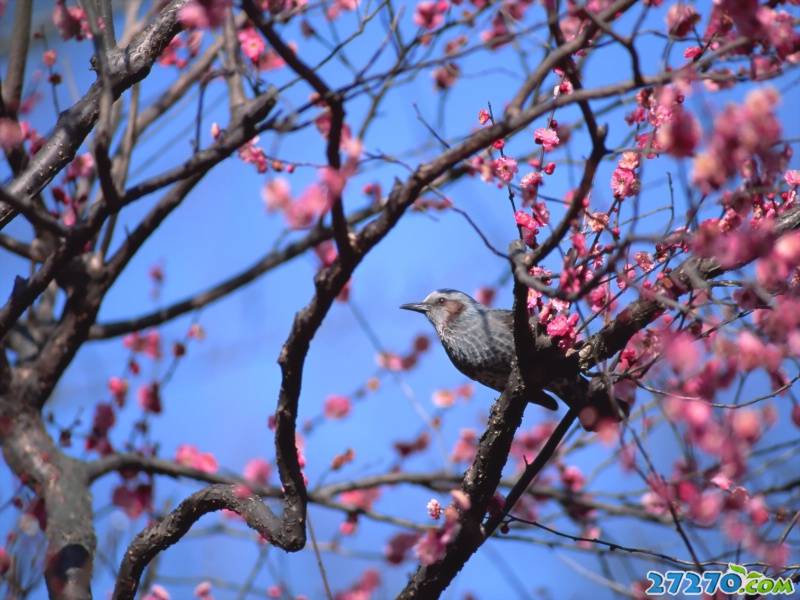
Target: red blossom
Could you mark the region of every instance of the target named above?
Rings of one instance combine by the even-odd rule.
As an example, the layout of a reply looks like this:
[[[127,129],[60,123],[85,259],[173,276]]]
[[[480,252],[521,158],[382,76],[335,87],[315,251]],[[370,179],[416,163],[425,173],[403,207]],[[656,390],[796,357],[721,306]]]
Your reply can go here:
[[[160,387],[158,382],[152,382],[152,383],[140,386],[137,392],[137,397],[139,405],[145,412],[156,414],[160,414],[162,410],[162,406],[160,392]]]
[[[395,535],[387,542],[384,552],[387,561],[391,564],[400,564],[405,561],[409,552],[419,540],[420,534],[416,533],[407,533],[403,532]]]
[[[218,464],[213,454],[200,452],[196,447],[190,444],[182,444],[177,447],[175,458],[175,462],[207,473],[215,473],[218,469]]]
[[[124,405],[129,387],[129,385],[126,379],[118,377],[110,377],[107,385],[109,390],[112,394],[118,406],[122,407]]]
[[[63,40],[67,40],[74,37],[77,41],[92,37],[91,32],[85,11],[81,8],[76,6],[66,6],[65,0],[56,0],[56,4],[53,10],[52,17],[53,23],[61,35]]]
[[[666,16],[666,20],[668,31],[671,35],[680,38],[685,37],[700,20],[700,16],[691,4],[686,4],[679,2],[670,7]]]
[[[327,419],[341,419],[346,417],[351,411],[351,402],[348,397],[340,395],[331,395],[326,398],[324,406],[324,413]]]

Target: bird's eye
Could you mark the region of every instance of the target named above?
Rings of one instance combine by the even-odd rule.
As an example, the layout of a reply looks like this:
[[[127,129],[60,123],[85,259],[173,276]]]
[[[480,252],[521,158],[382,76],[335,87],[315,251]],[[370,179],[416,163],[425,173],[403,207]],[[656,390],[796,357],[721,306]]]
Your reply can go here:
[[[445,302],[445,298],[443,297],[439,297],[437,301],[439,305],[443,305]]]

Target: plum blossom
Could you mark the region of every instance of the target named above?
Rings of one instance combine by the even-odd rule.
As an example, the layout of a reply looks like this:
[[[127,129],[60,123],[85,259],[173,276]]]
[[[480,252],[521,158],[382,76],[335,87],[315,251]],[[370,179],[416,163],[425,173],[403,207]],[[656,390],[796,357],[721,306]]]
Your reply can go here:
[[[203,29],[219,27],[223,23],[226,11],[230,4],[230,0],[191,0],[181,8],[178,14],[178,18],[186,29]]]
[[[518,170],[517,162],[514,159],[506,157],[501,157],[492,161],[491,166],[493,174],[505,183],[510,183]]]
[[[700,16],[691,4],[686,4],[682,2],[678,2],[669,8],[666,17],[667,28],[670,35],[680,38],[685,37],[700,20]]]
[[[145,512],[152,510],[152,485],[148,483],[141,483],[137,484],[129,483],[117,486],[112,493],[112,504],[122,509],[129,518],[134,519],[138,517]]]
[[[268,169],[268,163],[267,158],[262,148],[258,146],[259,136],[255,136],[238,149],[238,153],[239,157],[243,162],[255,165],[256,169],[258,173],[265,173]]]
[[[460,463],[471,462],[474,458],[477,448],[477,432],[473,429],[461,429],[459,437],[452,451],[450,458],[451,462]]]
[[[414,23],[420,27],[430,30],[436,29],[444,22],[444,15],[447,11],[449,7],[447,0],[423,0],[417,4],[413,17]]]
[[[150,589],[148,593],[144,596],[143,600],[170,600],[170,595],[168,591],[162,586],[155,583]]]
[[[387,561],[391,564],[400,564],[404,562],[409,552],[419,540],[420,535],[416,533],[401,532],[391,537],[386,546],[384,552]]]
[[[266,49],[266,45],[262,36],[251,26],[246,26],[239,31],[237,35],[240,45],[243,54],[249,58],[253,64],[258,65],[259,61]]]
[[[215,473],[218,469],[218,464],[216,458],[210,453],[200,452],[195,446],[188,444],[180,444],[176,451],[175,462],[182,465],[186,466],[208,473]]]
[[[65,41],[74,37],[78,42],[87,38],[91,39],[92,35],[85,11],[81,8],[77,6],[66,6],[65,0],[56,0],[56,4],[53,10],[52,17],[53,23]]]
[[[376,488],[357,489],[344,492],[339,495],[339,501],[343,504],[351,507],[355,509],[359,509],[368,511],[372,509],[374,502],[381,496],[381,489],[376,487]]]
[[[22,144],[25,138],[23,130],[21,126],[16,120],[4,117],[0,117],[0,146],[4,151],[8,152]]]
[[[146,412],[156,414],[160,414],[162,411],[162,405],[160,391],[160,387],[158,382],[150,382],[152,383],[140,386],[137,392],[138,405]]]
[[[534,142],[542,146],[545,152],[551,152],[560,142],[559,136],[555,130],[551,128],[537,128],[534,133]]]
[[[673,112],[671,119],[658,128],[656,139],[658,146],[671,155],[678,157],[685,157],[692,156],[700,140],[701,134],[701,128],[696,118],[689,112],[681,107],[677,107]]]
[[[765,177],[769,177],[781,169],[782,156],[777,145],[781,138],[781,126],[775,114],[775,110],[780,99],[778,92],[771,88],[755,89],[748,94],[743,105],[730,105],[719,115],[715,121],[711,140],[706,151],[696,157],[692,176],[693,182],[706,192],[720,188],[726,181],[737,173],[747,175],[747,166],[755,157],[761,160]]]
[[[426,506],[428,514],[432,519],[437,520],[440,518],[442,511],[441,505],[437,499],[431,499]]]
[[[341,419],[346,417],[351,411],[351,402],[348,397],[340,395],[331,395],[326,398],[324,406],[324,413],[327,419]]]
[[[334,0],[329,6],[325,16],[330,20],[335,20],[343,11],[351,12],[356,10],[359,4],[359,0]]]
[[[255,458],[248,461],[244,468],[243,476],[249,482],[260,485],[267,485],[272,469],[271,464],[266,460],[258,458]]]

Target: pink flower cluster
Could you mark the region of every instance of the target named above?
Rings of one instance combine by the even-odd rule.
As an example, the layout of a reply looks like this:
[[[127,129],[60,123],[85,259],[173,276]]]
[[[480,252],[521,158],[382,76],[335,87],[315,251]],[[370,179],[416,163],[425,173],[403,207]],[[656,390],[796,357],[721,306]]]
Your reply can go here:
[[[449,4],[447,0],[423,0],[417,4],[413,17],[414,23],[420,27],[430,30],[438,28],[444,22],[444,16],[449,9]]]
[[[88,38],[91,39],[92,35],[85,11],[81,8],[77,6],[66,6],[65,0],[56,0],[56,4],[53,10],[52,19],[54,25],[64,40],[74,38],[78,41]]]
[[[182,444],[178,446],[174,460],[179,464],[186,466],[208,473],[215,473],[218,469],[218,464],[216,458],[210,453],[205,453],[198,450],[194,445],[188,444]]]
[[[377,590],[381,582],[381,578],[379,572],[375,569],[366,569],[356,583],[347,590],[336,593],[333,600],[369,600],[373,597],[373,593]]]
[[[729,105],[715,120],[713,133],[707,149],[695,159],[692,180],[705,192],[720,188],[737,173],[755,183],[771,181],[783,168],[784,156],[778,144],[782,135],[780,123],[775,113],[780,98],[778,92],[770,87],[751,91],[742,105]]]
[[[221,26],[224,21],[225,15],[227,10],[230,5],[230,0],[191,0],[181,8],[178,14],[178,18],[186,29],[202,29],[215,28]]]

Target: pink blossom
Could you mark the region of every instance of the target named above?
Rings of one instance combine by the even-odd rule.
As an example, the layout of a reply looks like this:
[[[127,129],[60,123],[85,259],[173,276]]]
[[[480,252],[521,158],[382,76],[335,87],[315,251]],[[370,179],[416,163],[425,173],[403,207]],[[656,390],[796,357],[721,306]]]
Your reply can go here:
[[[255,165],[258,173],[265,173],[268,168],[268,163],[264,150],[257,145],[260,137],[256,136],[247,142],[238,149],[238,156],[243,162]]]
[[[759,158],[765,171],[765,178],[777,173],[782,163],[780,149],[777,145],[782,135],[781,126],[775,114],[775,110],[780,99],[778,92],[771,88],[761,88],[750,92],[741,106],[729,105],[715,120],[713,133],[707,151],[697,156],[694,163],[693,182],[705,192],[721,187],[726,181],[737,173],[747,175],[747,163],[755,158]]]
[[[4,117],[0,117],[0,147],[7,152],[21,145],[25,138],[22,128],[16,120]]]
[[[462,512],[468,510],[471,505],[471,500],[467,494],[463,490],[459,489],[453,489],[450,493],[454,504],[457,509]]]
[[[701,134],[700,126],[696,118],[686,110],[678,109],[673,112],[672,118],[659,127],[656,137],[658,145],[666,152],[677,157],[687,157],[692,156],[700,140]]]
[[[611,185],[612,192],[616,198],[623,198],[636,195],[640,188],[640,183],[635,173],[631,170],[618,167],[612,174]]]
[[[343,504],[358,509],[367,510],[371,510],[374,503],[380,497],[381,493],[380,488],[375,488],[357,489],[344,492],[339,495],[339,501]]]
[[[681,375],[687,375],[693,371],[699,366],[700,360],[700,352],[692,334],[681,332],[673,336],[666,345],[665,354],[667,360],[676,372]]]
[[[449,7],[447,0],[438,0],[434,1],[424,0],[417,4],[413,17],[414,23],[419,26],[429,30],[435,29],[443,23],[444,19],[444,15],[447,11]]]
[[[68,182],[82,177],[90,177],[93,175],[95,166],[92,154],[87,152],[76,157],[69,165],[66,171],[66,178]]]
[[[666,16],[666,20],[668,31],[671,35],[680,38],[685,37],[700,20],[700,16],[691,4],[686,4],[679,2],[670,7]]]
[[[765,345],[761,340],[749,331],[744,330],[740,333],[737,340],[737,357],[741,368],[746,371],[750,371],[761,366],[765,350]]]
[[[707,490],[690,502],[689,511],[689,515],[698,525],[705,526],[713,525],[719,517],[723,503],[723,499],[720,490]]]
[[[51,67],[55,65],[57,58],[56,50],[50,49],[43,52],[43,62],[47,67]]]
[[[370,600],[374,591],[377,589],[380,584],[381,579],[377,570],[373,569],[367,569],[358,581],[348,589],[335,595],[335,600]]]
[[[441,505],[438,500],[434,499],[430,499],[426,507],[429,515],[431,519],[437,520],[440,518],[442,511]]]
[[[537,128],[534,133],[534,142],[537,144],[542,145],[545,152],[551,152],[560,142],[557,132],[551,128]]]
[[[190,29],[197,29],[214,28],[219,26],[223,23],[226,10],[230,4],[229,0],[191,0],[181,8],[178,14],[178,17],[185,28]]]
[[[108,381],[107,385],[109,390],[113,396],[118,406],[123,406],[129,387],[127,380],[123,378],[112,376]]]
[[[408,553],[419,540],[420,534],[416,533],[407,533],[403,532],[395,535],[390,538],[385,548],[384,553],[387,561],[391,564],[401,564],[405,560]]]
[[[248,461],[245,466],[243,475],[246,480],[252,483],[264,486],[267,485],[272,469],[271,464],[266,460],[258,458],[255,458]]]
[[[753,410],[743,409],[739,409],[733,412],[732,421],[732,427],[734,435],[741,440],[751,445],[757,442],[760,438],[762,434],[761,420],[758,413]]]
[[[575,466],[567,466],[561,470],[560,476],[561,481],[568,490],[574,493],[580,491],[585,486],[585,478],[579,468]]]
[[[435,390],[432,396],[432,401],[434,405],[440,408],[446,408],[452,406],[455,402],[456,396],[452,391],[448,390]]]
[[[784,175],[784,179],[789,186],[800,186],[800,170],[787,170]]]
[[[103,403],[98,403],[95,408],[92,426],[92,433],[101,436],[106,436],[107,432],[112,428],[115,422],[115,413],[111,404]]]
[[[170,600],[170,595],[166,589],[160,585],[154,584],[150,589],[147,595],[144,596],[143,600]]]
[[[268,211],[285,210],[291,203],[291,198],[290,185],[287,179],[282,177],[278,177],[267,182],[262,188],[261,194]]]
[[[561,314],[557,315],[547,326],[547,331],[548,335],[559,338],[574,337],[574,329],[579,318],[578,313],[568,316]]]
[[[517,162],[513,159],[506,157],[501,157],[492,161],[491,166],[494,175],[504,182],[509,184],[518,170]]]
[[[82,8],[75,6],[66,7],[65,0],[56,0],[56,4],[53,10],[52,19],[55,26],[65,41],[74,37],[78,41],[92,37],[86,14]]]
[[[327,10],[326,15],[329,20],[334,20],[344,11],[350,12],[355,11],[359,4],[359,0],[334,0]]]
[[[480,109],[479,111],[478,118],[479,122],[481,125],[485,125],[490,119],[490,113],[485,109]]]
[[[112,504],[122,509],[130,519],[134,519],[138,517],[146,511],[152,510],[152,485],[143,483],[130,488],[125,484],[120,485],[115,488],[112,493]]]
[[[351,402],[348,397],[340,395],[331,395],[326,398],[324,405],[324,413],[327,419],[341,419],[346,417],[351,411]]]
[[[137,397],[139,405],[145,412],[156,414],[160,414],[162,410],[162,405],[161,400],[159,383],[154,381],[152,383],[140,386],[137,392]]]
[[[754,525],[761,526],[769,521],[769,512],[763,497],[759,495],[750,499],[747,503],[747,511],[750,518]]]
[[[686,48],[683,53],[684,58],[691,60],[693,60],[701,55],[703,51],[701,47],[697,46],[691,46],[693,47]]]
[[[213,454],[200,452],[195,446],[188,444],[182,444],[178,446],[176,453],[175,461],[179,464],[186,466],[208,473],[215,473],[218,469],[218,464]]]
[[[417,557],[421,564],[427,566],[435,563],[442,559],[445,553],[447,544],[440,530],[428,530],[418,541],[414,547]]]
[[[525,175],[519,183],[523,193],[523,197],[526,201],[530,201],[536,198],[539,186],[544,179],[540,171],[535,171]]]
[[[242,50],[242,53],[250,59],[252,63],[257,65],[266,48],[266,45],[261,35],[251,26],[246,26],[238,32],[237,36]]]
[[[450,458],[451,462],[460,463],[471,462],[474,458],[477,447],[477,432],[473,429],[462,429],[460,433],[459,438],[453,448]]]
[[[211,594],[212,586],[209,581],[203,581],[195,587],[194,591],[194,595],[199,598],[203,600],[214,600]]]

